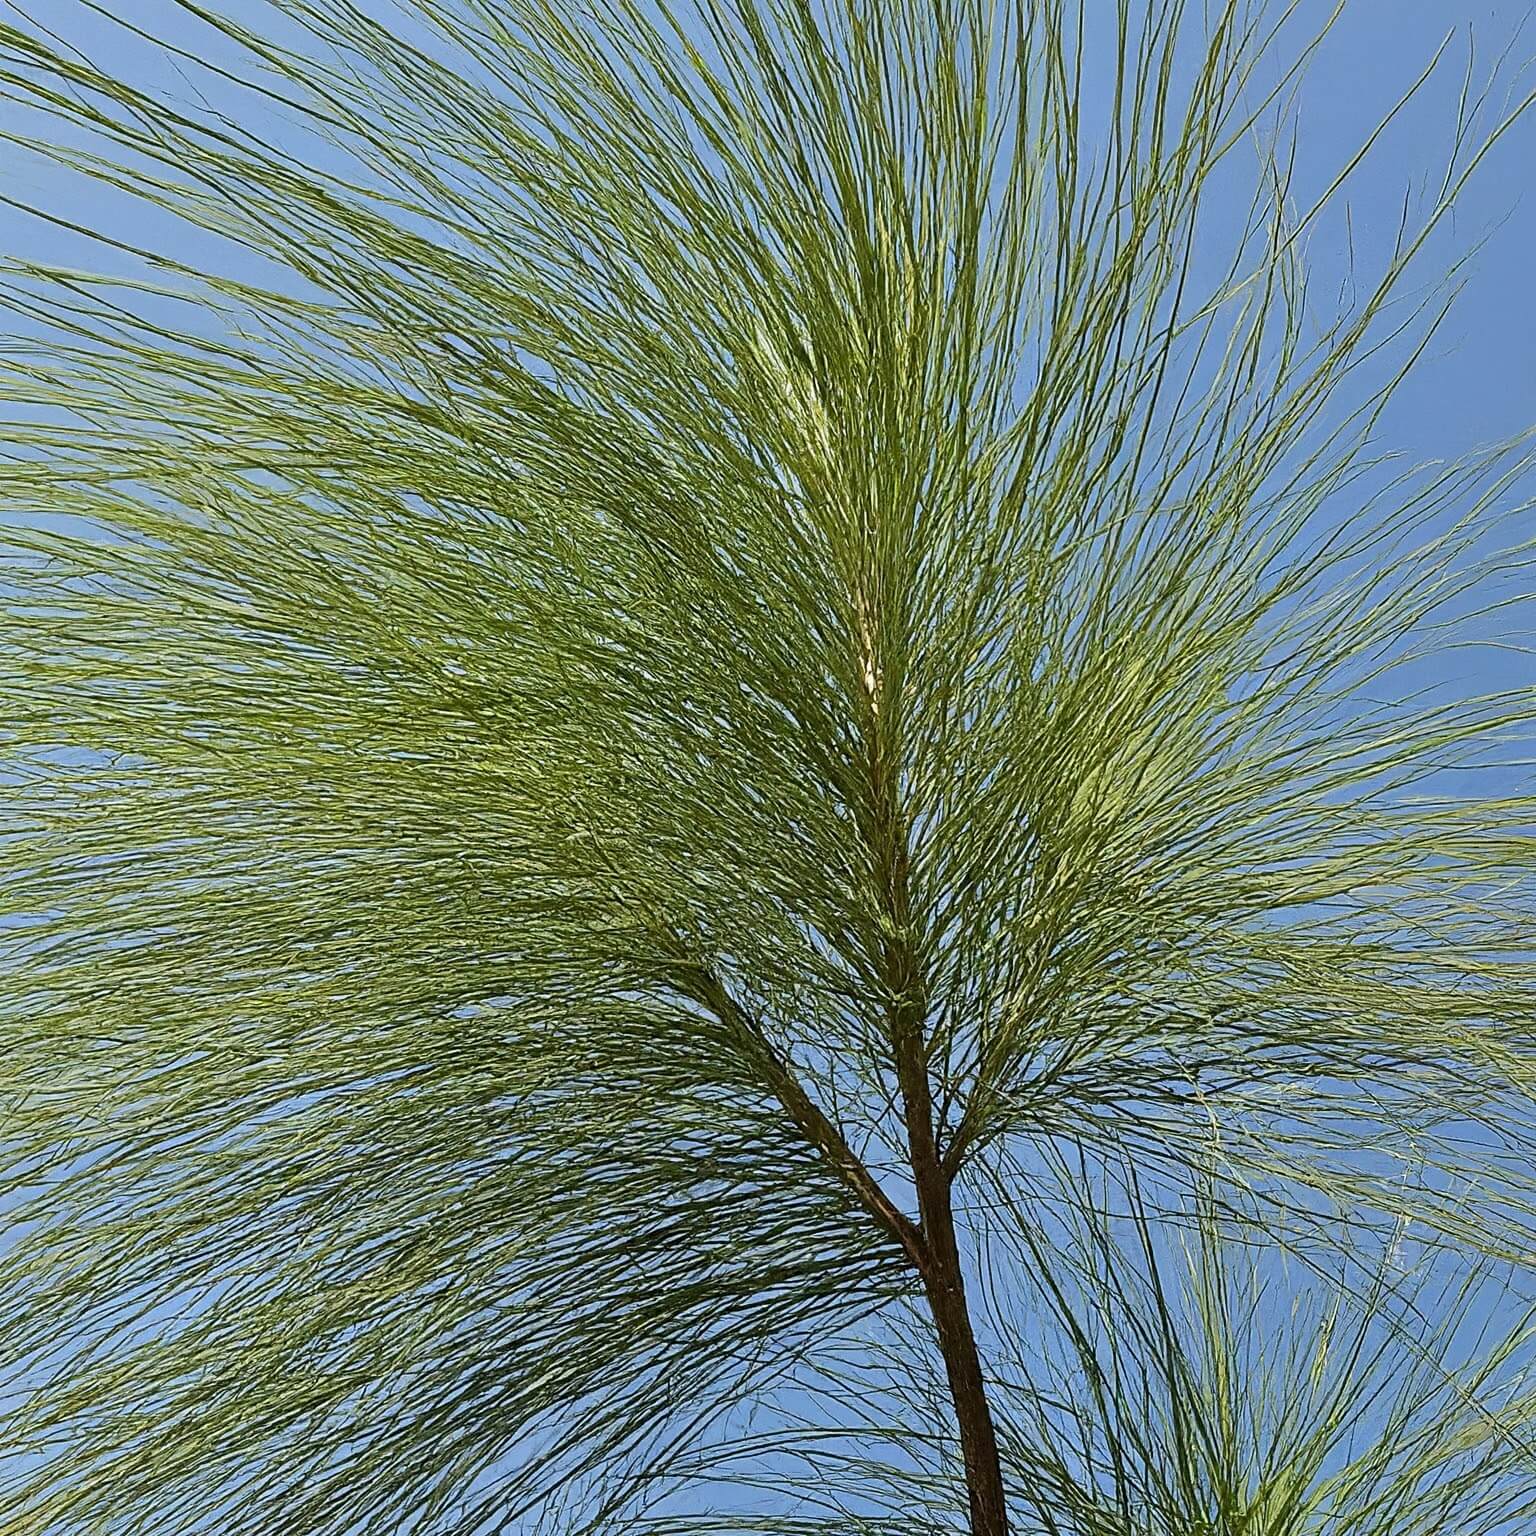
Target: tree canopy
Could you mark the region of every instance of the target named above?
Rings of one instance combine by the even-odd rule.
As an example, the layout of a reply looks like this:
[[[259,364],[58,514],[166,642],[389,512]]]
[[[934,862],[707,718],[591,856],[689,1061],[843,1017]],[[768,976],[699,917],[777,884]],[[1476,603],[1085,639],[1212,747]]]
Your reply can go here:
[[[1076,7],[1055,0],[163,0],[166,30],[124,19],[121,58],[75,46],[96,0],[60,0],[44,21],[0,21],[0,136],[43,153],[152,232],[0,197],[95,244],[95,270],[6,259],[0,370],[0,775],[0,1210],[0,1533],[963,1532],[979,1536],[1507,1536],[1536,1514],[1528,1268],[1536,1247],[1531,687],[1478,692],[1466,655],[1528,634],[1532,545],[1525,441],[1409,467],[1376,428],[1455,290],[1410,278],[1478,162],[1526,108],[1469,73],[1442,157],[1382,266],[1331,307],[1307,287],[1306,241],[1358,162],[1306,202],[1293,187],[1291,93],[1328,25],[1296,45],[1296,3]]]

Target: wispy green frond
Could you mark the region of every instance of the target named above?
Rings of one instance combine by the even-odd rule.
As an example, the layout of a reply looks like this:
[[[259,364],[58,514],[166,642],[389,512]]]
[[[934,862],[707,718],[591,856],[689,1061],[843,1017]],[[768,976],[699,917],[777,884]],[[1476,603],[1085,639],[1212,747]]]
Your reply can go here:
[[[709,1414],[765,1403],[791,1435],[783,1375],[883,1308],[959,1302],[921,1368],[939,1404],[969,1341],[949,1202],[1061,1144],[1128,1149],[1170,1187],[1215,1163],[1231,1188],[1293,1210],[1344,1200],[1391,1220],[1411,1173],[1424,1230],[1507,1257],[1533,1251],[1530,690],[1460,688],[1465,647],[1526,643],[1532,551],[1524,442],[1409,471],[1372,436],[1381,407],[1437,322],[1452,283],[1409,302],[1403,280],[1484,152],[1511,124],[1469,89],[1437,175],[1383,270],[1337,315],[1311,300],[1281,104],[1296,75],[1271,48],[1294,6],[1123,6],[1098,56],[1062,0],[611,0],[263,0],[240,9],[164,0],[165,34],[125,29],[121,59],[72,45],[96,0],[61,0],[46,22],[0,21],[0,133],[148,225],[41,207],[93,270],[8,258],[0,355],[0,766],[8,798],[0,861],[0,1199],[18,1223],[0,1251],[0,1387],[22,1456],[0,1465],[0,1519],[65,1530],[490,1531],[627,1518],[681,1445],[713,1455]],[[984,1412],[890,1479],[910,1503],[795,1512],[790,1495],[766,1519],[961,1522],[954,1472],[986,1452]],[[1258,190],[1228,229],[1204,219],[1214,187],[1235,172]]]
[[[1313,1274],[1275,1256],[1260,1231],[1229,1225],[1208,1206],[1193,1212],[1181,1236],[1157,1229],[1132,1185],[1129,1205],[1058,1229],[1032,1329],[1021,1318],[1013,1349],[1029,1391],[999,1400],[1018,1410],[1008,1426],[1021,1507],[1017,1530],[1060,1536],[1430,1536],[1446,1531],[1512,1536],[1536,1514],[1536,1424],[1529,1381],[1536,1341],[1536,1307],[1487,1273],[1444,1264],[1403,1230],[1367,1258]],[[1065,1325],[1060,1336],[1041,1320],[1053,1316]]]

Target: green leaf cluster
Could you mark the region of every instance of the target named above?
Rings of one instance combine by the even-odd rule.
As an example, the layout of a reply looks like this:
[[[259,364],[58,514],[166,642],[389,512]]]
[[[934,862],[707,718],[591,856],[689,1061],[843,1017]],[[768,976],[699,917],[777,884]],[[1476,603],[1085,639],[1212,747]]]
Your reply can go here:
[[[1480,646],[1525,652],[1532,553],[1527,442],[1407,468],[1380,444],[1379,416],[1443,318],[1459,278],[1409,287],[1467,178],[1527,108],[1469,73],[1445,153],[1380,268],[1331,309],[1308,290],[1305,248],[1371,145],[1317,199],[1298,201],[1287,102],[1330,22],[1297,47],[1298,4],[948,0],[161,0],[162,27],[119,20],[120,59],[75,46],[98,0],[60,0],[43,19],[0,19],[0,136],[100,200],[86,217],[0,182],[0,203],[91,249],[89,271],[13,254],[0,263],[0,951],[0,1533],[960,1532],[976,1485],[930,1316],[953,1220],[1016,1534],[1109,1536],[1509,1536],[1532,1518],[1529,1263],[1536,1246],[1531,689],[1468,687]]]

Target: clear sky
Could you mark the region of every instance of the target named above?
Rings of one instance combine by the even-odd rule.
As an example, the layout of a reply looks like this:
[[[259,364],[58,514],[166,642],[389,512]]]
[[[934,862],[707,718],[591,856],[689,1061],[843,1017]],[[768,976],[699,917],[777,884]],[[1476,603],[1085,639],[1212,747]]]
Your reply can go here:
[[[1526,118],[1490,155],[1438,247],[1448,258],[1488,233],[1489,241],[1472,268],[1463,298],[1422,371],[1405,385],[1390,419],[1389,436],[1407,450],[1436,456],[1525,430],[1536,420],[1536,118]],[[1302,142],[1307,162],[1327,167],[1360,143],[1454,27],[1464,40],[1469,28],[1484,68],[1512,46],[1511,64],[1536,55],[1536,32],[1527,3],[1444,4],[1429,0],[1348,0],[1337,29],[1320,56],[1303,97]],[[1431,163],[1451,118],[1460,81],[1457,61],[1387,135],[1352,183],[1356,233],[1385,239],[1395,221],[1404,184]],[[1335,229],[1311,249],[1314,268],[1322,278],[1344,266],[1344,251]]]

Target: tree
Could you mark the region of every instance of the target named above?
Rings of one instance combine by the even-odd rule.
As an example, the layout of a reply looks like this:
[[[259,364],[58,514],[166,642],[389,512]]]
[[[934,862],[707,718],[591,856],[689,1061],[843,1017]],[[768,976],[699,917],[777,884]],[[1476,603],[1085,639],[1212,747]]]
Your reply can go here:
[[[94,188],[153,206],[153,239],[100,216],[98,273],[14,259],[7,269],[3,759],[12,800],[0,885],[13,961],[0,984],[1,1189],[17,1224],[0,1257],[13,1453],[0,1486],[1,1529],[21,1531],[847,1531],[1343,1533],[1500,1530],[1531,1511],[1520,1268],[1532,1242],[1529,690],[1472,695],[1424,668],[1524,621],[1523,445],[1401,473],[1374,439],[1378,413],[1442,316],[1451,285],[1405,302],[1402,279],[1515,109],[1494,119],[1470,75],[1445,165],[1377,277],[1330,313],[1306,293],[1303,241],[1335,197],[1294,205],[1285,102],[1318,38],[1288,54],[1292,6],[1120,7],[1096,44],[1065,0],[613,0],[593,12],[569,0],[259,0],[246,13],[166,0],[176,34],[124,24],[124,56],[98,63],[38,23],[0,23],[0,82],[27,138]],[[1268,1298],[1292,1290],[1322,1333],[1310,1363],[1267,1357]],[[1234,165],[1258,188],[1245,218],[1213,236],[1204,209]],[[1494,1335],[1464,1338],[1485,1284],[1509,1292]],[[1237,1372],[1268,1406],[1242,1429]],[[134,84],[143,43],[171,78]],[[758,1513],[713,1508],[732,1483]]]

